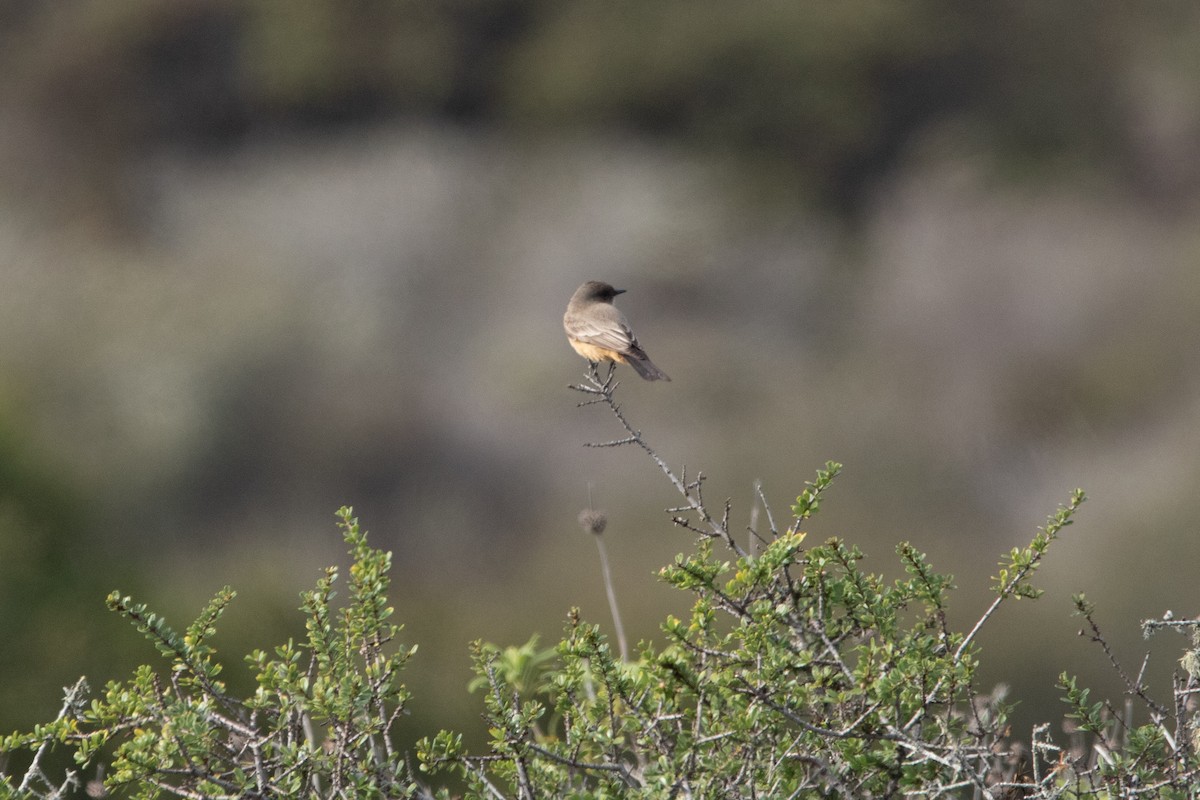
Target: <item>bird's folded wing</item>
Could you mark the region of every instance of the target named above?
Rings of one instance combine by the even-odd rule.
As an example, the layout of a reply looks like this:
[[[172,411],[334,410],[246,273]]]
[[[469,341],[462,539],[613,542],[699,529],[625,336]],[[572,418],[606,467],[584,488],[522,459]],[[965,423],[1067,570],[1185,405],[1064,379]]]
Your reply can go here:
[[[621,353],[639,352],[640,348],[636,339],[628,328],[616,321],[606,321],[599,323],[588,320],[575,319],[571,328],[571,335],[577,340]]]

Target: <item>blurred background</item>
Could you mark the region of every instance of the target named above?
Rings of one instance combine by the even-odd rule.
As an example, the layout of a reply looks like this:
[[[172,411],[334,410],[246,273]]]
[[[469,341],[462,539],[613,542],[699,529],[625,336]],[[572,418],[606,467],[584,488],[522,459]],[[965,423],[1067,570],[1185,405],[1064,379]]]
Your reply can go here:
[[[645,384],[622,369],[623,409],[670,464],[706,473],[709,500],[730,498],[738,527],[750,524],[759,480],[777,521],[827,458],[846,464],[809,536],[842,536],[866,549],[868,569],[899,578],[893,546],[909,539],[958,582],[953,620],[968,627],[985,607],[995,566],[1080,485],[1092,497],[1037,577],[1046,597],[1005,608],[982,638],[985,683],[1011,683],[1021,737],[1033,722],[1061,718],[1054,678],[1064,669],[1120,699],[1100,651],[1077,636],[1069,596],[1084,590],[1131,673],[1148,647],[1159,698],[1183,640],[1140,640],[1138,621],[1167,611],[1193,615],[1200,560],[1200,346],[1200,6],[1027,0],[993,5],[936,0],[734,4],[705,0],[372,2],[248,0],[0,0],[0,731],[53,717],[64,685],[85,672],[97,686],[158,654],[102,605],[111,588],[134,594],[183,628],[222,584],[240,591],[217,640],[233,687],[249,688],[243,653],[304,634],[298,599],[328,564],[346,562],[332,512],[351,504],[376,545],[395,551],[394,605],[418,651],[406,678],[415,695],[406,737],[454,725],[481,739],[480,698],[467,695],[469,640],[554,642],[572,605],[611,631],[594,541],[575,522],[589,498],[610,516],[606,540],[630,637],[659,639],[657,622],[687,605],[654,577],[691,539],[662,512],[679,501],[656,467],[637,450],[583,448],[621,434],[613,419],[566,388],[584,372],[560,330],[566,299],[584,279],[603,279],[629,291],[618,302],[671,383]]]

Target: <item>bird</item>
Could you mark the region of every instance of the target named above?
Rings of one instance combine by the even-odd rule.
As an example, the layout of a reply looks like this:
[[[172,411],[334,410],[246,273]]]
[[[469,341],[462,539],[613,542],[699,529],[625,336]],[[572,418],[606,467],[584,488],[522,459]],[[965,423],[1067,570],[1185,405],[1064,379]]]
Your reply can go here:
[[[563,322],[569,343],[577,353],[594,364],[605,361],[630,365],[645,381],[672,380],[653,363],[640,345],[622,312],[613,305],[613,297],[626,291],[600,281],[587,281],[577,289],[569,301]]]

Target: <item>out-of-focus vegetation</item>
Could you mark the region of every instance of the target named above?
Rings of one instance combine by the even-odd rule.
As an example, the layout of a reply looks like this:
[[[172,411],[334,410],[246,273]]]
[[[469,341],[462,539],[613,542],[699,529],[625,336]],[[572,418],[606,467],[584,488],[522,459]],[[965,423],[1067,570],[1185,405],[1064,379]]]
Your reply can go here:
[[[9,0],[4,11],[3,97],[33,119],[30,133],[45,149],[58,188],[117,190],[123,172],[158,146],[224,146],[313,126],[325,129],[390,118],[435,118],[470,124],[519,125],[527,132],[611,129],[697,147],[704,156],[758,167],[757,180],[772,176],[775,189],[851,211],[860,207],[877,178],[889,172],[914,139],[938,124],[962,125],[1010,164],[1105,164],[1126,178],[1146,177],[1130,125],[1137,98],[1127,82],[1138,48],[1180,24],[1196,24],[1186,7],[1149,9],[1109,3],[1082,13],[1071,3],[966,4],[936,0],[897,4],[879,0],[850,4],[757,4],[742,8],[721,1],[558,4],[525,0],[368,3],[199,0],[171,4],[140,0],[116,4],[87,0],[50,5]]]
[[[1094,497],[1095,533],[1045,572],[1059,597],[1026,612],[1035,619],[984,642],[1013,660],[982,679],[1023,681],[1057,697],[1018,630],[1065,628],[1068,593],[1105,591],[1133,617],[1173,606],[1194,575],[1200,465],[1190,441],[1200,417],[1196,212],[1200,183],[1200,12],[1187,5],[918,2],[834,4],[448,2],[0,0],[0,430],[16,431],[1,456],[7,521],[0,528],[0,616],[6,627],[0,730],[48,717],[63,682],[116,669],[99,601],[119,576],[174,618],[187,617],[226,582],[243,592],[223,631],[232,650],[295,632],[289,601],[336,548],[320,518],[352,502],[397,556],[397,602],[425,659],[412,668],[412,739],[440,724],[469,729],[474,711],[449,705],[470,677],[462,642],[555,629],[568,606],[606,607],[590,549],[573,528],[590,483],[611,516],[609,544],[634,636],[654,637],[666,595],[650,573],[680,548],[651,524],[666,503],[620,455],[582,450],[594,432],[561,387],[583,367],[560,340],[561,305],[583,279],[604,278],[631,290],[620,300],[647,346],[676,382],[645,394],[666,458],[707,466],[713,492],[747,499],[759,479],[767,495],[795,484],[797,469],[832,456],[856,466],[841,483],[849,498],[814,535],[888,536],[863,544],[878,553],[915,530],[935,566],[968,578],[994,570],[990,554],[1029,526],[1023,511],[1082,483]]]
[[[96,593],[117,577],[130,574],[129,565],[107,555],[95,556],[82,551],[79,539],[93,531],[88,508],[54,464],[42,461],[24,437],[14,431],[11,424],[0,432],[0,570],[0,640],[8,644],[0,650],[0,671],[5,683],[3,712],[7,720],[27,720],[53,706],[54,700],[43,695],[56,678],[87,663],[104,672],[133,663],[108,647],[109,635],[120,631],[95,603]]]

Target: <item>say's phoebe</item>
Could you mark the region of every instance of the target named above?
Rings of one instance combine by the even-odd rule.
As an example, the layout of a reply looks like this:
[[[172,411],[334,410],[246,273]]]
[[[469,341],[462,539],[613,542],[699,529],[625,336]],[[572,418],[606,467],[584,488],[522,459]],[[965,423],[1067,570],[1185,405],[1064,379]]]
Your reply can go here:
[[[639,344],[622,312],[613,305],[612,301],[615,296],[625,291],[600,281],[587,281],[570,298],[563,321],[568,340],[576,352],[593,363],[607,361],[628,364],[645,380],[671,380],[668,376],[653,364]]]

